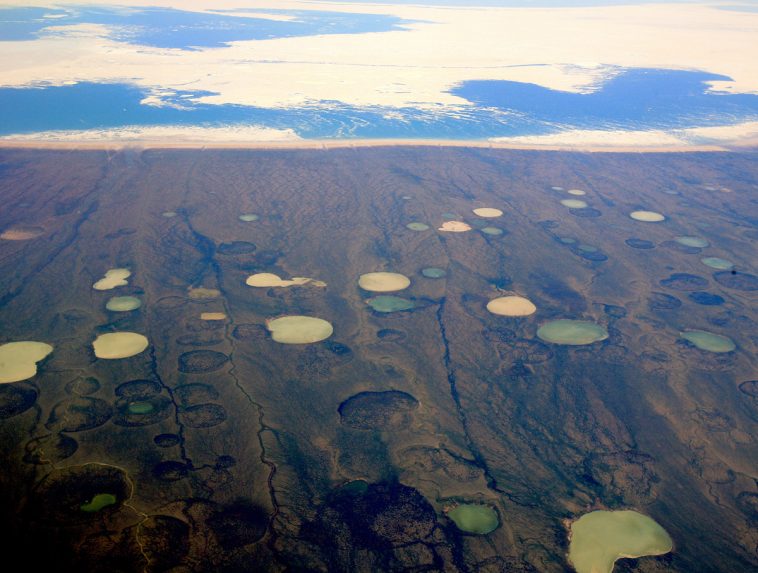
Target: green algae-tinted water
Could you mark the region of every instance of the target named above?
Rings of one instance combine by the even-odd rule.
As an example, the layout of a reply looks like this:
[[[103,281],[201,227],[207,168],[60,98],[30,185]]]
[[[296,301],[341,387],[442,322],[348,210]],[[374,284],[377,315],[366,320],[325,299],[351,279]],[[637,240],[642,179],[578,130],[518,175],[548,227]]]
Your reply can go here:
[[[736,347],[735,343],[729,338],[724,336],[700,330],[689,330],[679,334],[682,338],[690,342],[700,349],[717,353],[724,353],[733,351]]]
[[[493,531],[498,527],[499,523],[497,512],[491,506],[480,504],[462,504],[447,513],[448,517],[453,521],[460,530],[469,533],[484,535]]]
[[[710,245],[709,241],[701,237],[693,236],[679,236],[674,239],[676,242],[685,246],[699,248],[705,248]]]
[[[128,411],[133,414],[146,414],[151,412],[155,409],[152,403],[146,402],[135,402],[128,405]]]
[[[495,236],[502,235],[504,231],[500,228],[492,226],[487,226],[482,228],[481,227],[481,232],[488,235]]]
[[[239,219],[244,222],[253,222],[259,220],[259,215],[255,214],[243,214],[239,216]]]
[[[444,278],[447,274],[445,270],[440,268],[434,267],[429,267],[422,269],[421,273],[424,277],[434,279]]]
[[[538,337],[547,342],[565,345],[584,345],[603,340],[608,337],[608,333],[605,328],[593,322],[585,321],[563,319],[559,319],[545,324],[540,327],[537,332]]]
[[[425,231],[429,229],[430,228],[427,224],[419,222],[411,222],[406,225],[407,228],[414,231]]]
[[[117,499],[115,495],[108,493],[102,493],[94,495],[90,502],[85,503],[80,506],[81,511],[91,513],[99,511],[106,507],[117,503]]]
[[[413,309],[415,305],[413,301],[396,296],[386,295],[382,295],[367,299],[366,302],[374,310],[381,313],[388,313]]]
[[[706,257],[701,259],[701,262],[707,266],[719,270],[731,270],[735,265],[729,260],[717,257]]]

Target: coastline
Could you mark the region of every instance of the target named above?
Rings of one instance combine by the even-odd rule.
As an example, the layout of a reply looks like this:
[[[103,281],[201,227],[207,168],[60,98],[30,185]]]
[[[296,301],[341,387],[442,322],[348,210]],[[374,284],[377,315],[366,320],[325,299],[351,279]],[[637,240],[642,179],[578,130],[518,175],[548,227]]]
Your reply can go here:
[[[738,143],[701,145],[667,145],[653,146],[649,145],[543,144],[512,143],[481,140],[409,139],[306,140],[268,141],[230,141],[162,140],[139,139],[120,141],[69,140],[65,141],[0,139],[0,149],[81,150],[117,150],[134,149],[138,150],[173,149],[203,150],[208,149],[289,150],[321,150],[380,147],[423,147],[495,149],[592,153],[675,153],[698,152],[747,152],[758,151],[758,139],[742,141]]]

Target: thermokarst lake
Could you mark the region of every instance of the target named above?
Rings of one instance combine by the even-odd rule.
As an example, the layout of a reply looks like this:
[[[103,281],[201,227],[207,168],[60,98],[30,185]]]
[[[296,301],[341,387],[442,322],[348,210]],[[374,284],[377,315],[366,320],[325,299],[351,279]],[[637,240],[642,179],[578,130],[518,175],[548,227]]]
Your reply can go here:
[[[30,571],[277,571],[644,572],[747,571],[756,569],[758,346],[758,156],[754,153],[582,153],[422,146],[284,150],[1,150],[0,169],[0,520],[5,547]]]

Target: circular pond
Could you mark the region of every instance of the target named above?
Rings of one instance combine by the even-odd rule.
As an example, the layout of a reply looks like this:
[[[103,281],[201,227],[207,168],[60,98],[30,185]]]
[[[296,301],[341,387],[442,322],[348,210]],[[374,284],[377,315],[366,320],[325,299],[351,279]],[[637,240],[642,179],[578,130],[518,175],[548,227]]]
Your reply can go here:
[[[294,315],[296,316],[285,316],[267,321],[267,327],[271,334],[274,341],[285,344],[305,344],[317,342],[327,339],[333,334],[333,326],[327,321],[316,317],[302,316]]]
[[[98,523],[100,512],[109,512],[117,510],[124,501],[130,498],[132,490],[129,480],[123,470],[103,464],[92,463],[53,470],[42,480],[29,498],[27,509],[34,519],[54,527],[60,526],[71,527],[87,523]]]
[[[719,270],[730,270],[734,267],[734,263],[728,260],[722,258],[716,257],[706,257],[701,259],[701,262],[707,266]]]
[[[387,313],[410,310],[414,308],[415,305],[413,301],[399,297],[388,295],[382,295],[370,298],[365,301],[374,311],[382,313]]]
[[[529,316],[536,311],[536,307],[529,299],[518,296],[504,296],[489,301],[486,308],[491,313],[502,316],[517,317]]]
[[[725,300],[724,298],[718,295],[707,292],[701,291],[697,291],[688,293],[688,297],[693,301],[698,304],[706,306],[718,306],[724,304]]]
[[[699,248],[705,248],[710,245],[709,241],[701,237],[693,236],[679,236],[674,239],[677,243],[688,247]]]
[[[239,216],[239,220],[243,221],[244,222],[253,222],[259,220],[259,215],[255,214],[243,214]]]
[[[488,218],[495,218],[499,217],[503,215],[503,211],[499,209],[483,207],[484,208],[479,208],[473,209],[473,213],[479,217]]]
[[[574,209],[583,209],[588,207],[588,205],[585,201],[577,199],[565,199],[560,201],[563,206],[568,207]]]
[[[391,292],[403,290],[410,285],[410,279],[404,275],[398,273],[386,272],[372,272],[361,275],[358,282],[359,286],[366,291],[375,292]]]
[[[464,222],[451,220],[443,223],[438,229],[439,231],[446,232],[453,232],[457,233],[469,231],[471,230],[471,226]]]
[[[113,297],[107,301],[106,306],[107,310],[115,312],[125,312],[134,310],[140,307],[142,303],[139,298],[131,296],[119,296],[117,297]]]
[[[724,336],[700,330],[688,330],[680,333],[680,337],[695,345],[699,349],[717,353],[726,353],[735,350],[736,346],[734,342],[729,338]]]
[[[578,189],[571,189],[566,192],[569,194],[575,196],[582,196],[586,195],[586,192],[582,190]]]
[[[30,341],[18,341],[0,345],[0,383],[8,383],[21,381],[35,376],[37,372],[37,363],[42,360],[53,351],[53,347],[45,343]]]
[[[419,222],[411,222],[406,225],[407,228],[413,231],[425,231],[429,229],[429,225]]]
[[[584,515],[572,523],[569,547],[569,559],[578,573],[612,573],[615,561],[621,558],[635,558],[652,555],[661,555],[670,552],[674,544],[667,532],[651,518],[631,510],[620,511],[594,511]]]
[[[493,531],[498,527],[499,523],[497,512],[491,506],[480,504],[461,504],[448,512],[447,515],[462,532],[485,535]]]
[[[486,226],[481,229],[481,232],[487,235],[494,236],[498,236],[503,234],[504,233],[503,229],[496,227],[490,226]]]
[[[659,213],[651,211],[640,210],[632,212],[629,216],[633,219],[637,221],[648,222],[660,222],[665,220],[665,216]]]
[[[651,249],[655,248],[655,244],[652,242],[647,240],[636,238],[629,238],[624,242],[629,246],[636,249],[640,249],[644,250]]]
[[[608,333],[605,328],[595,323],[589,321],[585,321],[564,319],[560,319],[546,323],[539,328],[537,332],[537,336],[544,341],[556,344],[569,345],[585,345],[604,340],[608,337]]]
[[[432,279],[437,279],[446,277],[446,272],[444,269],[435,267],[429,267],[422,269],[421,273],[424,277]]]
[[[104,359],[120,359],[134,356],[142,352],[148,347],[149,343],[147,338],[141,334],[130,332],[117,332],[100,335],[92,343],[94,351],[96,357]]]
[[[159,422],[171,415],[173,403],[170,399],[164,396],[154,396],[150,397],[137,399],[128,398],[117,400],[115,407],[115,414],[113,422],[117,425],[128,427],[134,427],[151,425]]]

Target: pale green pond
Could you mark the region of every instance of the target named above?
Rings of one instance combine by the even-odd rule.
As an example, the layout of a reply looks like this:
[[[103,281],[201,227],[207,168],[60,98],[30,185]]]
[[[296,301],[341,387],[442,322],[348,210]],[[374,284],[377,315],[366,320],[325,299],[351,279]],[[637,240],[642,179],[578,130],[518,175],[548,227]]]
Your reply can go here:
[[[446,276],[446,271],[443,269],[435,267],[429,267],[422,269],[421,273],[424,277],[434,279],[442,278]]]
[[[707,266],[719,270],[730,270],[734,267],[734,263],[728,260],[722,258],[716,257],[706,257],[701,259],[701,262]]]
[[[709,241],[701,237],[693,236],[679,236],[674,239],[676,242],[685,246],[699,248],[705,248],[710,245]]]
[[[481,232],[488,235],[495,236],[501,235],[503,234],[503,230],[497,227],[491,226],[486,226],[481,229]]]
[[[305,344],[317,342],[327,339],[333,334],[333,326],[327,321],[319,318],[313,317],[294,315],[296,316],[285,316],[268,321],[267,326],[272,335],[272,339],[277,342],[285,344]]]
[[[429,225],[419,222],[411,222],[406,225],[407,228],[413,231],[425,231],[429,229]]]
[[[724,353],[733,351],[736,347],[735,343],[729,338],[724,336],[700,330],[689,330],[680,333],[680,336],[694,345],[698,348],[704,350],[717,353]]]
[[[661,222],[665,220],[665,216],[660,213],[649,211],[639,210],[641,211],[634,211],[629,215],[632,219],[643,222]]]
[[[674,544],[667,532],[657,523],[649,517],[631,510],[613,511],[604,511],[600,510],[583,515],[571,525],[571,537],[569,547],[569,559],[578,573],[611,573],[618,558],[635,558],[653,555],[661,555],[670,552]]]
[[[446,514],[456,525],[460,530],[469,533],[484,535],[493,531],[498,527],[499,523],[497,512],[491,506],[480,504],[460,504]]]
[[[107,493],[100,493],[102,494],[97,494],[88,502],[81,505],[80,509],[85,512],[91,513],[99,511],[105,507],[116,504],[118,499],[113,494]]]
[[[543,324],[537,331],[537,336],[544,341],[564,345],[584,345],[604,340],[608,337],[608,333],[605,328],[593,322],[576,320],[560,319]]]
[[[259,215],[255,214],[243,214],[239,216],[239,219],[244,222],[253,222],[259,220]]]
[[[114,297],[108,300],[106,304],[106,309],[115,312],[125,312],[135,310],[141,306],[141,302],[139,298],[131,296],[121,296],[117,297]]]
[[[565,199],[560,201],[561,204],[568,208],[581,209],[588,207],[588,205],[585,201],[577,199]]]
[[[395,296],[387,295],[382,295],[367,299],[366,303],[374,310],[381,313],[388,313],[409,310],[414,308],[415,304],[410,300]]]
[[[147,414],[153,411],[154,407],[152,403],[146,402],[136,402],[129,404],[128,409],[129,413],[138,415]]]

